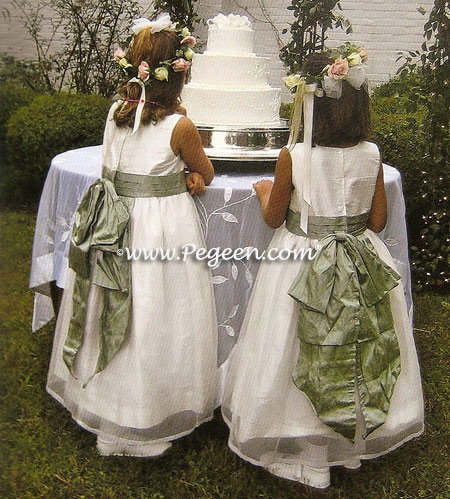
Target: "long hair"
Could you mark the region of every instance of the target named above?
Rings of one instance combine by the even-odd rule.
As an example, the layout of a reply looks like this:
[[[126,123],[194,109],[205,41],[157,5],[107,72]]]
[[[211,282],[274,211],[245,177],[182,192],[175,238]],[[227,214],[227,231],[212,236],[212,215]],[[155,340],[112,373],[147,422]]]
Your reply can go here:
[[[143,60],[154,70],[162,61],[173,59],[180,45],[180,39],[176,33],[164,30],[156,33],[151,33],[150,28],[146,28],[135,37],[126,57],[133,66],[138,67]],[[173,114],[181,101],[180,96],[183,86],[186,72],[175,72],[170,69],[168,81],[152,80],[150,85],[146,86],[146,100],[157,103],[145,103],[140,122],[145,125],[151,122],[156,123],[166,116]],[[124,126],[133,127],[136,113],[137,103],[131,102],[124,102],[119,105],[114,114],[114,120],[117,126]],[[119,87],[119,96],[139,101],[141,94],[141,88],[138,83],[126,81]]]
[[[325,97],[314,97],[313,134],[313,144],[325,146],[337,146],[353,144],[369,138],[371,125],[368,88],[366,83],[358,90],[354,88],[344,80],[342,87],[342,94],[340,99]],[[305,62],[303,71],[312,75],[319,75],[325,66],[334,62],[326,53],[312,54]]]

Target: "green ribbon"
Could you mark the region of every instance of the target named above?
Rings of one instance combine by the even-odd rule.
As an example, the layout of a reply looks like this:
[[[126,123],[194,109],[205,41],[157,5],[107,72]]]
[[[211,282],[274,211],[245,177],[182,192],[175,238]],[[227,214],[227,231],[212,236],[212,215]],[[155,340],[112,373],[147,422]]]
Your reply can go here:
[[[99,286],[102,292],[102,309],[99,320],[99,354],[95,374],[104,369],[121,347],[129,330],[131,296],[130,291],[131,285],[130,262],[116,254],[118,249],[129,245],[129,205],[117,195],[113,183],[105,179],[100,179],[90,186],[76,211],[69,254],[69,265],[76,273],[73,295],[73,311],[63,352],[63,358],[72,375],[76,358],[83,341],[86,322],[86,308],[91,282]]]
[[[179,194],[187,191],[184,172],[179,172],[166,176],[155,176],[139,175],[117,172],[104,168],[103,177],[90,186],[76,211],[69,254],[69,266],[76,272],[73,294],[73,309],[67,337],[63,349],[63,360],[73,376],[76,358],[83,342],[86,324],[87,301],[92,283],[100,287],[102,308],[98,322],[99,334],[99,353],[94,375],[103,370],[118,352],[128,336],[131,318],[131,262],[124,257],[116,255],[118,249],[129,247],[130,233],[130,214],[135,197],[158,197]]]
[[[362,233],[363,227],[349,220],[347,224],[353,227],[354,233],[337,231],[327,235],[318,242],[321,248],[313,260],[305,262],[305,266],[293,283],[288,292],[299,304],[298,337],[300,341],[300,353],[293,375],[294,385],[308,396],[320,419],[334,430],[353,441],[356,429],[355,381],[359,391],[362,416],[365,424],[364,438],[385,422],[389,409],[390,401],[396,381],[400,372],[400,353],[393,322],[388,292],[398,285],[401,276],[381,260],[368,237]],[[326,231],[334,224],[342,226],[342,220],[322,217]]]

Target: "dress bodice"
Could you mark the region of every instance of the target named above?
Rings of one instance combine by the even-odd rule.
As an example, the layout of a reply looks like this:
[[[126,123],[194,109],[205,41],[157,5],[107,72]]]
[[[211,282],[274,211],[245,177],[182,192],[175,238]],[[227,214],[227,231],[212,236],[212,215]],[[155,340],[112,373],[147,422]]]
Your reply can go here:
[[[312,149],[311,168],[311,206],[309,210],[309,216],[335,217],[359,215],[370,211],[380,163],[380,154],[376,144],[364,141],[354,146],[346,148],[341,148],[317,146]],[[292,178],[294,189],[291,196],[290,209],[295,212],[301,212],[299,188],[303,177],[303,158],[304,150],[303,143],[298,143],[290,153],[292,158]]]
[[[141,125],[133,136],[131,127],[117,127],[113,119],[114,112],[118,105],[114,102],[109,111],[104,134],[102,155],[103,166],[111,170],[118,170],[125,173],[148,175],[168,175],[182,171],[185,165],[180,156],[175,156],[170,145],[172,133],[182,115],[176,114],[170,115],[162,119],[156,124]]]

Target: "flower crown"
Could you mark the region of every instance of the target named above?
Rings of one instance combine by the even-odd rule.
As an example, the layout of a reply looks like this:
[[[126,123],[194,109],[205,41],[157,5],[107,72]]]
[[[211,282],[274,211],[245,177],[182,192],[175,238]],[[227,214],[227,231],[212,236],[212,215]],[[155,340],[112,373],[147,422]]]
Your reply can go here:
[[[335,59],[333,64],[325,66],[318,75],[312,75],[308,73],[301,75],[290,75],[283,79],[284,83],[291,91],[295,92],[298,85],[303,84],[320,83],[324,92],[316,91],[316,95],[321,96],[325,93],[327,97],[339,99],[342,93],[342,81],[346,81],[354,88],[359,90],[366,80],[366,73],[363,65],[368,59],[368,55],[365,48],[348,42],[332,51],[332,57]]]
[[[169,14],[164,13],[155,20],[151,21],[145,18],[141,18],[134,21],[132,28],[133,34],[129,45],[132,46],[134,36],[138,35],[143,29],[150,28],[151,33],[156,33],[162,31],[169,31],[177,33],[180,39],[180,48],[177,50],[174,58],[159,62],[155,68],[151,68],[146,61],[142,61],[138,67],[132,65],[127,58],[127,54],[122,48],[118,48],[114,54],[114,58],[126,75],[131,79],[135,78],[141,80],[146,86],[151,84],[153,80],[168,81],[169,77],[170,71],[179,72],[185,71],[190,67],[194,52],[192,49],[196,43],[196,39],[191,34],[187,27],[179,28],[171,21]]]

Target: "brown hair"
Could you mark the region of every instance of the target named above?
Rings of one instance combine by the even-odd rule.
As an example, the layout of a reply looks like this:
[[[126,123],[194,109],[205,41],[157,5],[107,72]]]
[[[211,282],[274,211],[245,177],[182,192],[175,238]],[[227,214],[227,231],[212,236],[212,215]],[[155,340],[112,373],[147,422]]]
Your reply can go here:
[[[151,33],[150,28],[146,28],[135,37],[127,53],[127,59],[133,66],[138,67],[144,60],[154,70],[162,61],[173,59],[180,46],[179,36],[174,32],[164,30],[156,33]],[[181,101],[180,96],[185,77],[185,72],[175,72],[169,69],[169,79],[162,81],[152,79],[150,85],[146,86],[146,100],[159,104],[145,103],[140,122],[145,125],[151,122],[156,123],[166,116],[173,114]],[[114,114],[114,120],[117,126],[124,126],[133,127],[138,103],[133,102],[120,103]],[[139,101],[141,93],[141,87],[137,82],[129,83],[128,81],[123,83],[119,89],[119,96]]]
[[[327,146],[338,146],[354,144],[369,138],[371,125],[368,88],[366,83],[358,90],[354,88],[344,80],[342,87],[342,94],[340,99],[330,98],[326,96],[314,98],[313,135],[313,144]],[[312,54],[305,62],[303,71],[312,75],[319,75],[325,66],[335,61],[326,53]]]

